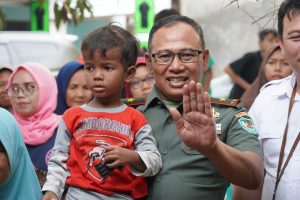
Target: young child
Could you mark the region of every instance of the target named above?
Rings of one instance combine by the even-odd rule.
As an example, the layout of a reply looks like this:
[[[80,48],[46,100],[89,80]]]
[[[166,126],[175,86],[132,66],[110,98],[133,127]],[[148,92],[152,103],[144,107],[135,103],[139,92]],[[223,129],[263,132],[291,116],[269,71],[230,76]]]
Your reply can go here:
[[[87,104],[77,107],[72,107],[65,112],[60,123],[52,155],[49,161],[47,179],[42,191],[47,191],[42,199],[59,199],[63,192],[65,183],[69,186],[65,199],[136,199],[147,195],[147,186],[144,177],[157,174],[162,164],[160,155],[157,149],[155,140],[152,135],[152,130],[142,113],[121,103],[120,95],[124,82],[129,81],[134,74],[134,67],[138,52],[138,43],[135,37],[121,27],[111,24],[91,32],[83,41],[81,48],[84,61],[85,76],[89,87],[93,93],[94,99]]]

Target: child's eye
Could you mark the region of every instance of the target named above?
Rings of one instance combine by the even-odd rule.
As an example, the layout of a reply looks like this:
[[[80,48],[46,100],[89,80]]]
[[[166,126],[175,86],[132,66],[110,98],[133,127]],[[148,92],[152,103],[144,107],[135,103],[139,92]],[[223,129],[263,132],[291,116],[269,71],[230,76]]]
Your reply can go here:
[[[88,65],[86,65],[85,64],[84,69],[90,72],[94,71],[93,70],[93,67]]]
[[[112,71],[113,68],[110,66],[104,66],[104,70],[108,71]]]

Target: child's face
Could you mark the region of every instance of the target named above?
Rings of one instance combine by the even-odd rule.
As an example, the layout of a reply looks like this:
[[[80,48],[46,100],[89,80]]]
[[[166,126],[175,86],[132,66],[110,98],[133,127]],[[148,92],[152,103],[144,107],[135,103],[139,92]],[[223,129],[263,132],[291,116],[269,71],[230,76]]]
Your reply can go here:
[[[123,85],[127,75],[127,73],[124,66],[122,65],[120,55],[120,48],[112,48],[106,52],[106,57],[97,52],[94,53],[93,57],[88,57],[85,55],[83,55],[84,59],[84,63],[85,74],[88,86],[92,91],[96,100],[91,103],[95,106],[103,107],[102,106],[108,107],[119,106],[121,102],[120,101],[120,96]]]
[[[280,79],[284,78],[288,76],[292,73],[292,69],[288,62],[286,60],[280,49],[278,49],[271,55],[267,62],[265,66],[265,76],[268,81]]]

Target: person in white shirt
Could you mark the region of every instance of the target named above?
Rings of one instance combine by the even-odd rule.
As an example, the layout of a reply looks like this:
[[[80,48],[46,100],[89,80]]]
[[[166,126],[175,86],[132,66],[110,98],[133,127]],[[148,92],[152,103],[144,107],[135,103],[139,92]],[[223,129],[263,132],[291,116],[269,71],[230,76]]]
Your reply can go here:
[[[300,0],[288,0],[283,1],[278,12],[278,23],[279,41],[282,51],[293,70],[293,74],[286,78],[279,80],[272,81],[263,86],[258,96],[250,109],[249,114],[253,120],[258,132],[263,151],[265,174],[262,191],[262,200],[269,200],[273,199],[280,200],[294,200],[299,199],[300,193],[300,148],[298,143],[300,139],[300,117],[299,113],[300,109]]]

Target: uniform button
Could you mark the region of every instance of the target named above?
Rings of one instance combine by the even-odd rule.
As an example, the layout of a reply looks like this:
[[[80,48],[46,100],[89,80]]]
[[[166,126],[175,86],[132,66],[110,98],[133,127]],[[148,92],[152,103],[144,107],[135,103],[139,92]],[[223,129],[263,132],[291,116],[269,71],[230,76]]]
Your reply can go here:
[[[158,177],[157,176],[156,181],[160,182],[162,180],[160,179],[162,178]]]
[[[162,148],[162,152],[165,156],[168,152],[166,148]]]

